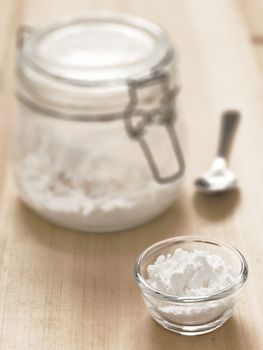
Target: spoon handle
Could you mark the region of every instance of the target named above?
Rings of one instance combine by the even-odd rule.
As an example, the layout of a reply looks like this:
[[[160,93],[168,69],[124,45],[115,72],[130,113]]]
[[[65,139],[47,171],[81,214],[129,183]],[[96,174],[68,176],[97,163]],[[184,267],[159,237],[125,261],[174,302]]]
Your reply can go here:
[[[233,138],[240,119],[240,114],[238,111],[234,110],[228,110],[223,113],[222,118],[220,136],[219,142],[218,153],[217,152],[218,157],[226,158],[229,154]]]

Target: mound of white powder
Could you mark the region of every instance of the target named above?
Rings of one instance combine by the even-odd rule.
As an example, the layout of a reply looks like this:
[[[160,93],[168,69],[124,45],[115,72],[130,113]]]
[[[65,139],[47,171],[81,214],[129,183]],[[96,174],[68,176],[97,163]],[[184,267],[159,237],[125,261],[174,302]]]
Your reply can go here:
[[[60,144],[49,137],[45,142],[37,143],[20,162],[21,164],[18,170],[17,177],[24,201],[41,215],[50,221],[65,227],[81,230],[108,231],[136,226],[149,220],[158,215],[170,205],[175,200],[175,192],[179,183],[168,185],[160,185],[155,182],[147,166],[140,166],[116,159],[106,155],[99,154],[64,144]]]
[[[173,254],[162,255],[158,257],[154,264],[149,265],[147,269],[148,275],[148,284],[160,291],[180,297],[189,297],[206,296],[218,292],[231,285],[235,281],[235,276],[231,266],[227,265],[221,257],[203,250],[186,251],[178,247]],[[169,321],[180,323],[192,324],[209,322],[230,309],[233,305],[233,298],[229,297],[224,300],[218,300],[208,303],[184,304],[186,305],[168,303],[163,301],[154,301],[157,311],[163,317]]]
[[[174,254],[162,255],[158,257],[154,264],[148,266],[148,283],[155,288],[161,291],[178,296],[203,296],[214,293],[223,289],[234,281],[234,277],[231,266],[226,265],[224,261],[221,257],[203,250],[195,250],[191,252],[179,248],[175,250]]]

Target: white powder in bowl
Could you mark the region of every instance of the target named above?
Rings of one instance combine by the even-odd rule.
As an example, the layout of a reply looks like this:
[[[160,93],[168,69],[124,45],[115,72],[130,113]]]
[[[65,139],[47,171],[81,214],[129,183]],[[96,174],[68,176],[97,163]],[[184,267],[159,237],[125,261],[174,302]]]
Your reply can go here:
[[[221,257],[203,250],[194,250],[189,252],[179,248],[172,254],[162,255],[158,257],[154,264],[149,265],[147,269],[148,275],[148,284],[160,291],[180,297],[188,297],[207,296],[217,292],[231,285],[235,281],[235,276],[231,266],[226,264]],[[159,313],[168,321],[185,324],[208,323],[226,311],[230,313],[234,300],[233,296],[224,299],[208,302],[185,304],[181,304],[162,301],[151,301]]]

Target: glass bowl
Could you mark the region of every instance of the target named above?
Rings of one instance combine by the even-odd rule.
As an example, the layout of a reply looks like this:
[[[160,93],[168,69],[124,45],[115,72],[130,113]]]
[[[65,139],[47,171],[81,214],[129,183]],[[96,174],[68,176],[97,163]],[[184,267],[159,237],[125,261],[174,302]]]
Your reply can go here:
[[[165,328],[172,331],[185,335],[198,335],[210,332],[221,326],[229,319],[233,312],[239,293],[247,278],[248,274],[248,265],[242,253],[232,245],[228,243],[214,239],[195,236],[185,236],[168,239],[158,242],[149,247],[138,257],[135,269],[136,279],[138,285],[141,291],[146,306],[153,319]],[[166,255],[174,252],[177,247],[187,251],[200,250],[205,250],[222,258],[226,264],[230,266],[234,275],[234,281],[225,288],[212,294],[196,296],[178,296],[166,293],[153,287],[147,282],[148,276],[147,269],[148,265],[153,264],[160,255]]]

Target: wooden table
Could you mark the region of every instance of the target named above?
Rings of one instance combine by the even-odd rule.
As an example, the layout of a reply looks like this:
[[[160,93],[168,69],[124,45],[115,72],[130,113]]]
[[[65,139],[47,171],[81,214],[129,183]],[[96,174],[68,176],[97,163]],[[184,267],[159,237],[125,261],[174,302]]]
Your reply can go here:
[[[263,168],[262,161],[263,139],[263,49],[262,41],[263,27],[263,9],[262,0],[133,0],[128,1],[118,0],[66,0],[0,0],[0,226],[0,350],[70,350],[89,349],[131,350],[184,349],[207,350],[219,349],[244,350],[263,350],[262,326],[263,298],[262,266],[263,246],[262,222],[263,218]],[[183,87],[180,97],[180,117],[188,170],[182,194],[174,206],[157,220],[134,230],[109,234],[88,234],[66,231],[51,225],[36,216],[19,202],[12,176],[9,141],[14,103],[12,95],[14,56],[14,33],[19,24],[36,24],[78,11],[105,8],[127,12],[157,21],[168,30],[179,51],[179,70]],[[249,279],[241,295],[239,305],[234,315],[223,327],[212,333],[203,336],[190,338],[174,334],[163,329],[150,318],[145,308],[134,280],[133,271],[135,258],[145,248],[152,243],[165,238],[184,234],[196,234],[225,239],[235,244],[247,257],[250,268]],[[205,197],[195,194],[192,181],[209,163],[216,148],[219,124],[219,116],[222,110],[230,107],[241,109],[243,117],[231,160],[232,167],[239,176],[241,191],[215,197]]]

